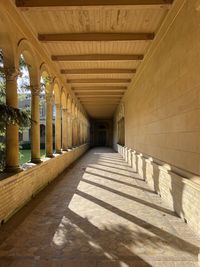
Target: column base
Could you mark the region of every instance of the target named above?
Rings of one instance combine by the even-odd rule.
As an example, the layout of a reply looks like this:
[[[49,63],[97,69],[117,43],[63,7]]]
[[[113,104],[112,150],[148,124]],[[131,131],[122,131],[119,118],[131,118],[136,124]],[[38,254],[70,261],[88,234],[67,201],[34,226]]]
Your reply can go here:
[[[54,158],[55,156],[52,154],[46,154],[46,157],[50,158]]]
[[[19,166],[6,166],[4,170],[5,173],[19,173],[23,171],[23,169]]]
[[[62,150],[56,150],[56,154],[62,154]]]
[[[33,163],[37,164],[42,163],[42,160],[38,158],[32,158],[31,161],[31,163]]]

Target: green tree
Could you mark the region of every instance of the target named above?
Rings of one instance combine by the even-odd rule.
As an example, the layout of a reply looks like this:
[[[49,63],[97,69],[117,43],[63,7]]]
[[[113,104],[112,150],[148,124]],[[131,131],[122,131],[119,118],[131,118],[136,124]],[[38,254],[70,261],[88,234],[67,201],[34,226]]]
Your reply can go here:
[[[22,129],[26,127],[30,127],[31,121],[30,115],[30,111],[28,110],[21,110],[17,108],[14,108],[6,104],[5,98],[6,94],[6,79],[3,66],[3,53],[1,49],[0,51],[0,168],[1,172],[4,168],[5,164],[5,142],[6,126],[9,124],[17,125]],[[24,58],[20,59],[20,67],[21,69],[24,65],[25,63],[23,59]],[[24,84],[24,90],[25,88],[29,89],[25,86],[27,86],[26,81]]]

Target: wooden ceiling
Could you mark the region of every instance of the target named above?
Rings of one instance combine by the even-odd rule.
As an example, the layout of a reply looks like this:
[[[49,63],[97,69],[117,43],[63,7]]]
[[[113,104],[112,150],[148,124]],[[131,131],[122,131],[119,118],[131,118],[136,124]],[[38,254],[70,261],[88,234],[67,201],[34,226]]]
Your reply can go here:
[[[60,72],[66,79],[66,81],[91,117],[96,118],[111,118],[116,108],[127,89],[131,81],[137,73],[137,69],[141,63],[148,49],[174,0],[67,0],[15,0],[16,5],[21,11],[26,20],[41,43]]]

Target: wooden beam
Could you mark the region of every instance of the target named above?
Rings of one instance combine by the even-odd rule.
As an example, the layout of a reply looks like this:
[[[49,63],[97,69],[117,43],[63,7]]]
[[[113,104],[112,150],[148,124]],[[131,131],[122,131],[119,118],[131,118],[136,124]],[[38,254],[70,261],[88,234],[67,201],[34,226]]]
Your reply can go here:
[[[115,100],[109,99],[102,99],[104,100],[100,99],[81,99],[80,102],[83,103],[87,103],[85,104],[90,103],[101,103],[110,104],[117,103],[122,100],[120,99],[113,99]]]
[[[89,54],[87,55],[52,55],[52,57],[51,57],[53,61],[128,61],[137,60],[141,60],[145,57],[143,55],[139,54],[134,55],[132,54],[128,55],[118,54]]]
[[[173,0],[83,0],[55,0],[15,0],[16,6],[19,7],[60,7],[64,6],[68,7],[71,6],[143,6],[148,5],[152,6],[153,5],[157,6],[164,5],[168,5],[173,3]]]
[[[91,107],[94,106],[96,107],[97,105],[106,106],[117,106],[115,105],[119,102],[114,103],[116,102],[111,103],[107,102],[109,103],[105,103],[101,102],[103,103],[88,102],[83,102],[85,106],[89,107],[88,106],[90,107],[91,105]]]
[[[113,93],[123,93],[127,91],[125,90],[88,90],[90,91],[86,90],[75,90],[74,93],[77,94],[93,94],[108,93],[106,92]]]
[[[124,93],[122,92],[88,92],[90,93],[86,92],[83,92],[79,93],[75,92],[75,95],[79,97],[91,95],[94,96],[110,95],[112,94],[114,96],[123,96]]]
[[[75,91],[76,90],[89,90],[87,91],[94,90],[125,90],[128,88],[125,86],[91,86],[87,87],[78,86],[70,88]]]
[[[76,42],[76,41],[80,42],[89,41],[132,41],[149,40],[153,40],[155,35],[154,33],[145,33],[139,32],[141,33],[69,33],[59,34],[61,33],[55,34],[38,34],[38,40],[44,42],[53,42],[70,41]]]
[[[61,74],[118,74],[122,73],[125,74],[129,74],[136,73],[136,69],[105,69],[101,68],[99,69],[63,69],[61,70]]]
[[[122,96],[120,95],[118,96],[117,94],[116,96],[111,94],[109,95],[105,95],[107,96],[101,95],[98,96],[90,95],[85,96],[87,95],[79,96],[78,97],[79,99],[83,98],[84,99],[91,99],[91,98],[95,100],[98,99],[107,99],[107,97],[110,98],[111,97],[113,99],[121,99]]]
[[[131,79],[69,79],[68,78],[67,83],[130,83],[131,81]]]
[[[81,98],[80,103],[85,106],[89,104],[99,105],[106,104],[104,105],[109,105],[113,104],[114,105],[118,105],[120,103],[121,99],[119,100],[107,102],[109,101],[106,102],[104,101],[95,102],[95,101],[82,100]]]
[[[101,103],[108,104],[116,104],[120,102],[122,100],[120,99],[113,99],[115,100],[109,99],[111,100],[107,99],[108,100],[104,99],[80,99],[80,102],[84,104],[90,103],[94,103],[101,104]]]

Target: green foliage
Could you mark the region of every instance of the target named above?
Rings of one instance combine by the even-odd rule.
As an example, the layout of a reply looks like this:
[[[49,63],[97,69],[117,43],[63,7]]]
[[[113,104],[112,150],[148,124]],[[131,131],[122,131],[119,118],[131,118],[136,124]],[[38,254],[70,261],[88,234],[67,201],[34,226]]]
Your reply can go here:
[[[3,169],[5,165],[5,142],[6,126],[9,125],[17,125],[19,126],[21,131],[25,128],[31,126],[30,110],[21,110],[17,108],[14,108],[8,105],[6,105],[6,80],[5,75],[3,71],[3,54],[1,49],[0,51],[0,67],[1,65],[0,74],[0,170],[4,170]],[[24,60],[21,56],[20,61],[20,69],[25,67],[26,65]],[[27,84],[26,80],[22,85],[25,89],[27,85]]]

